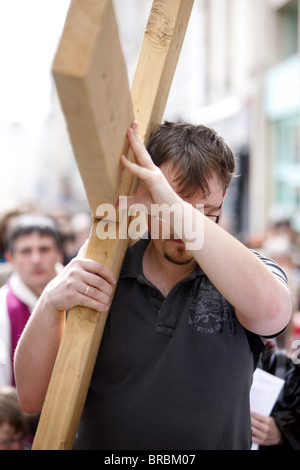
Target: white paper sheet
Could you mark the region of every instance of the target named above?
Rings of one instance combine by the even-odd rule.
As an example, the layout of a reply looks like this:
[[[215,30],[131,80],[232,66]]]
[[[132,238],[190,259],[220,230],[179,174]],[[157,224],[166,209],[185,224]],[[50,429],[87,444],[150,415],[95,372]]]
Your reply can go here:
[[[250,406],[251,410],[265,416],[269,416],[275,404],[285,382],[284,380],[273,375],[259,368],[258,367],[254,373],[253,382],[250,393]],[[259,446],[253,443],[252,450],[256,450]]]

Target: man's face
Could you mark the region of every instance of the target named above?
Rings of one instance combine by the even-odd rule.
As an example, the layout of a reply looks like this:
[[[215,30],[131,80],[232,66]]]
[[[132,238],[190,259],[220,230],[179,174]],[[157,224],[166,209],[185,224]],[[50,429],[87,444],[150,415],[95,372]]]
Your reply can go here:
[[[26,436],[21,432],[17,433],[14,427],[7,423],[0,424],[0,450],[24,450],[26,443]]]
[[[9,253],[7,257],[8,261],[12,264],[13,268],[19,275],[24,283],[34,292],[38,295],[40,295],[45,287],[56,275],[55,266],[57,262],[61,261],[61,255],[57,248],[54,239],[48,235],[41,235],[37,232],[32,232],[34,233],[19,236],[15,241],[13,254]]]
[[[222,206],[224,199],[224,189],[215,173],[209,181],[210,194],[207,198],[203,198],[203,194],[199,189],[192,197],[183,199],[195,207],[198,205],[204,205],[204,213],[207,215],[213,215],[220,216],[219,222],[221,218]],[[152,240],[158,251],[167,259],[171,262],[178,265],[189,265],[190,263],[194,263],[194,258],[189,250],[187,250],[183,241],[178,239],[174,238],[174,232],[171,228],[169,239],[163,239],[161,238]],[[177,185],[174,181],[175,179],[176,171],[168,166],[162,166],[161,169],[163,173],[174,190],[179,194],[179,189]],[[150,232],[151,230],[151,221],[150,223]]]

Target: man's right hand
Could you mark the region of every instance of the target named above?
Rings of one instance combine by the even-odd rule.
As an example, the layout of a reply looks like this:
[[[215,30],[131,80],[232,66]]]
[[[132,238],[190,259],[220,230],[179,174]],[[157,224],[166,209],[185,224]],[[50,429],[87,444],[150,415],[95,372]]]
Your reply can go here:
[[[47,299],[47,303],[54,307],[58,311],[64,311],[76,306],[83,306],[98,311],[107,311],[109,308],[116,280],[111,270],[102,264],[92,260],[83,258],[86,245],[85,244],[74,259],[64,268],[56,278],[51,281],[45,289],[43,296]]]

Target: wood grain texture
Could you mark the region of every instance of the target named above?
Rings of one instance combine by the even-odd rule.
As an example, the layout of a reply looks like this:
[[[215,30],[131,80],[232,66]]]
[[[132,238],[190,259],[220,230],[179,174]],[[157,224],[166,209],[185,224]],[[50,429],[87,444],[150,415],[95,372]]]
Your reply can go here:
[[[68,450],[72,448],[82,412],[107,318],[109,312],[99,312],[85,308],[75,307],[69,311],[66,326],[50,382],[33,446],[33,450]],[[98,240],[97,231],[99,224],[105,224],[105,221],[98,221],[93,224],[86,253],[86,257],[102,263],[111,268],[114,274],[118,278],[128,243],[128,240]]]
[[[126,149],[125,136],[133,118],[133,107],[140,125],[139,130],[146,144],[152,127],[161,122],[166,102],[194,0],[154,0],[143,42],[131,92],[133,104],[125,77],[124,62],[117,37],[116,21],[111,0],[72,0],[63,35],[54,63],[54,74],[77,162],[82,176],[93,217],[97,217],[97,206],[103,203],[115,204],[118,196],[131,194],[135,190],[136,180],[126,171],[120,171],[119,157]],[[33,449],[71,449],[75,438],[108,314],[77,307],[69,312],[66,327],[53,371],[34,444]],[[97,225],[107,223],[94,220],[85,257],[93,259],[111,268],[118,279],[129,240],[117,239],[98,240]],[[131,151],[128,158],[133,158]]]
[[[194,0],[154,0],[144,36],[135,75],[133,81],[131,92],[135,117],[139,124],[139,131],[146,143],[152,130],[157,125],[161,123],[163,116],[173,78],[180,54],[191,12],[194,4]]]
[[[128,194],[133,179],[129,172],[121,167],[119,160],[122,153],[128,154],[128,146],[126,146],[126,132],[134,118],[133,110],[126,69],[118,34],[117,24],[111,0],[72,0],[68,13],[61,41],[54,60],[53,73],[61,104],[66,120],[70,138],[93,217],[95,217],[98,205],[105,203],[116,204],[120,191],[120,180],[123,172],[122,185],[123,194]]]

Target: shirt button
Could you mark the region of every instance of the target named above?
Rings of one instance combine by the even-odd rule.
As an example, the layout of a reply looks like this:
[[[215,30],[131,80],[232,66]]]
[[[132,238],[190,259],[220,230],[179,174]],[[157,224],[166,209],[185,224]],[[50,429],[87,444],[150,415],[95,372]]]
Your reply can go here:
[[[154,289],[152,289],[151,293],[152,297],[156,298],[158,296],[158,292]]]

